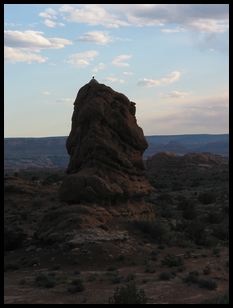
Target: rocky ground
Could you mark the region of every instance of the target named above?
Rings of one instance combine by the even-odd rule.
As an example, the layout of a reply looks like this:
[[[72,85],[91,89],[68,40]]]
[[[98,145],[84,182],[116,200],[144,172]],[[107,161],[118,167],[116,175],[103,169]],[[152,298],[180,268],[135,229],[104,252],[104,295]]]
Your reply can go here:
[[[4,265],[5,277],[5,304],[16,304],[92,304],[123,303],[128,298],[135,301],[137,293],[139,303],[158,304],[177,304],[228,303],[229,273],[228,234],[228,214],[229,206],[228,167],[227,163],[218,163],[204,157],[205,163],[196,158],[188,158],[181,171],[180,165],[166,154],[160,158],[160,168],[164,163],[164,168],[158,171],[158,157],[153,158],[148,175],[156,190],[146,201],[134,200],[126,203],[68,204],[59,201],[58,197],[61,175],[54,174],[43,179],[41,174],[17,174],[5,177],[5,204],[4,231],[5,261]],[[167,177],[166,166],[169,166],[170,177]],[[156,180],[161,185],[156,186]]]

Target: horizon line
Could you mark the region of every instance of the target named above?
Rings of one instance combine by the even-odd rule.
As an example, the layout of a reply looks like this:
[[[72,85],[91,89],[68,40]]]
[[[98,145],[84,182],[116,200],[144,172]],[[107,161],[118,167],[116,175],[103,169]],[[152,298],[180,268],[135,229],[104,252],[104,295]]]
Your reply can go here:
[[[187,135],[185,136],[198,135],[229,135],[229,132],[225,132],[227,133],[192,133],[170,134],[162,134],[144,135],[145,137],[158,136],[182,136]],[[57,135],[52,136],[12,136],[4,136],[4,139],[15,138],[48,138],[55,138],[64,137],[68,137],[68,135]]]

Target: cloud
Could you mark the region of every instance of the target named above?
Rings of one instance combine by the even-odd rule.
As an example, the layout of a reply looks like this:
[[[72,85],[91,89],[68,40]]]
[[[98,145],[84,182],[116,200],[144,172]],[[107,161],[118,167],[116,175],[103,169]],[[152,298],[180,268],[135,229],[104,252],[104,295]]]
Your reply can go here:
[[[70,22],[80,23],[84,23],[90,25],[97,26],[95,25],[100,25],[104,26],[108,28],[117,28],[119,27],[128,25],[129,24],[125,21],[117,17],[116,15],[109,12],[102,6],[93,4],[90,5],[78,6],[64,4],[59,10],[64,16],[64,19]]]
[[[47,61],[47,57],[42,56],[38,54],[41,50],[48,49],[58,49],[63,48],[67,45],[73,44],[72,42],[66,39],[62,38],[46,38],[43,34],[43,32],[33,31],[30,30],[26,31],[16,31],[6,30],[4,32],[5,56],[5,60],[12,63],[19,62],[25,62],[30,63],[34,62],[41,63]]]
[[[185,30],[186,29],[179,27],[175,27],[177,28],[163,28],[162,27],[161,32],[166,33],[175,33],[184,32]]]
[[[83,36],[79,37],[79,39],[80,41],[94,43],[104,45],[109,43],[113,40],[112,39],[107,32],[101,31],[92,31],[84,34]]]
[[[67,61],[66,62],[75,66],[81,68],[85,67],[89,65],[91,61],[95,60],[94,59],[98,54],[98,52],[93,50],[89,50],[89,51],[78,53],[70,55]]]
[[[147,115],[143,114],[144,115],[138,118],[146,134],[168,134],[199,133],[224,133],[229,131],[229,97],[228,93],[222,93],[217,96],[200,96],[188,97],[187,100],[183,100],[182,104],[171,101],[170,105],[166,104],[166,106],[161,105],[159,113],[157,110],[155,113],[151,112]],[[154,123],[156,123],[156,128],[154,127]]]
[[[134,75],[133,74],[133,72],[127,71],[123,72],[123,75],[128,76]]]
[[[47,96],[52,94],[48,91],[43,91],[42,94]]]
[[[132,57],[132,55],[128,55],[124,54],[122,55],[120,55],[116,57],[112,60],[112,64],[116,66],[122,67],[126,67],[129,66],[129,63],[125,62],[126,61]]]
[[[103,70],[107,67],[106,66],[105,64],[101,62],[102,63],[99,63],[94,67],[92,71],[95,73],[96,73],[101,70]]]
[[[138,81],[138,85],[141,86],[151,87],[163,85],[170,84],[174,82],[179,80],[181,75],[181,72],[177,71],[174,71],[172,72],[166,76],[161,78],[162,79],[149,79],[145,78],[141,80]]]
[[[101,25],[108,28],[116,28],[128,26],[144,27],[145,26],[153,26],[166,27],[163,32],[171,33],[174,32],[183,31],[181,29],[203,32],[208,32],[217,33],[227,31],[229,26],[229,4],[116,4],[118,5],[112,4],[66,5],[66,4],[60,7],[59,11],[67,21],[87,24],[92,26]],[[48,13],[46,13],[44,17],[48,18]]]
[[[109,76],[104,79],[104,80],[111,83],[121,83],[121,84],[125,82],[125,80],[117,78],[118,77],[111,76]]]
[[[43,18],[47,18],[52,19],[56,18],[57,13],[54,9],[50,8],[46,8],[44,12],[39,13],[39,16]]]
[[[23,48],[30,49],[36,51],[38,51],[42,49],[58,49],[63,48],[68,45],[70,45],[73,43],[71,41],[63,38],[46,38],[43,34],[43,32],[27,30],[28,31],[15,31],[7,30],[5,31],[4,32],[4,42],[6,46],[14,48]]]
[[[226,4],[153,4],[149,6],[141,4],[139,4],[132,7],[125,8],[125,13],[131,25],[142,26],[154,26],[158,25],[160,26],[175,25],[179,27],[191,30],[203,32],[223,32],[227,31],[229,22],[229,6]]]
[[[58,12],[51,8],[48,8],[44,11],[40,13],[39,12],[39,16],[43,18],[44,19],[44,23],[47,27],[52,28],[54,28],[58,26],[64,26],[64,24],[56,21],[58,17],[57,18]]]
[[[189,95],[191,93],[187,92],[174,90],[174,91],[171,92],[167,94],[163,94],[162,97],[165,98],[183,98]]]
[[[48,58],[45,57],[31,52],[22,50],[17,48],[13,48],[5,46],[4,49],[4,58],[6,62],[14,63],[19,62],[25,62],[29,64],[30,64],[33,62],[42,63],[46,62]]]
[[[73,99],[71,98],[59,98],[61,99],[57,99],[56,102],[61,103],[72,103],[73,101]]]

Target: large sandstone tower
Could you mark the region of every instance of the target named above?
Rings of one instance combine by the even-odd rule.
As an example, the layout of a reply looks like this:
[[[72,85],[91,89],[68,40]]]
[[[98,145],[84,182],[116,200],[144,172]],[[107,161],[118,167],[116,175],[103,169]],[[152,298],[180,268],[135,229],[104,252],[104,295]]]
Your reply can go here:
[[[103,84],[99,84],[94,78],[91,81],[80,89],[74,104],[74,110],[72,118],[72,128],[66,144],[70,159],[67,174],[62,184],[60,191],[60,198],[64,201],[77,203],[84,202],[118,201],[138,199],[146,195],[151,191],[151,187],[144,175],[144,167],[142,157],[143,153],[148,146],[142,130],[137,124],[135,113],[135,103],[129,101],[126,96],[113,90],[109,87]]]

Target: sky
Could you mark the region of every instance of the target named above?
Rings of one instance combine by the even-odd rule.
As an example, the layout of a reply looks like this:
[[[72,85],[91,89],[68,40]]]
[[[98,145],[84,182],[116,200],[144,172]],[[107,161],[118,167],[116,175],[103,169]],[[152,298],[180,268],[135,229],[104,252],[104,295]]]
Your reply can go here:
[[[4,4],[4,123],[5,137],[28,137],[67,136],[70,132],[73,106],[78,90],[94,76],[98,82],[103,83],[124,94],[132,101],[136,103],[136,116],[138,125],[143,129],[145,135],[208,134],[228,133],[229,129],[229,4],[49,4]]]

